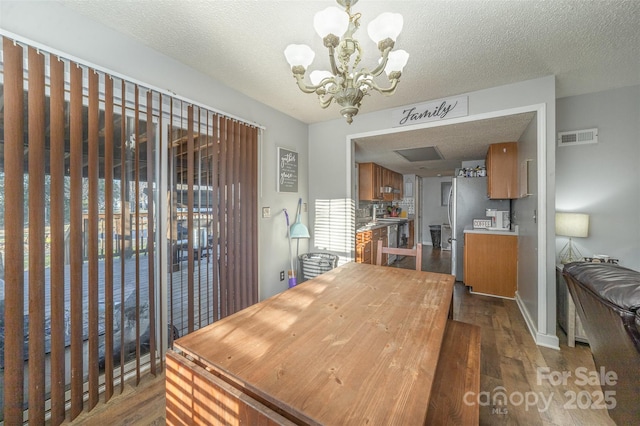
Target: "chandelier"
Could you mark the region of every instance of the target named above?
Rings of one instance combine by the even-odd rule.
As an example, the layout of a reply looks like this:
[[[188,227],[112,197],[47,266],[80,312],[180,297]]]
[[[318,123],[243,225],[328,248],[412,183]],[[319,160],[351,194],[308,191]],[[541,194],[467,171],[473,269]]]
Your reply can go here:
[[[351,7],[359,0],[336,0],[345,10],[333,6],[317,13],[314,18],[314,27],[328,51],[331,71],[323,70],[312,71],[309,76],[311,86],[304,81],[305,73],[315,56],[314,52],[309,46],[292,44],[286,47],[284,53],[299,87],[304,93],[317,93],[322,108],[326,108],[335,100],[342,108],[340,112],[350,125],[359,110],[363,97],[373,90],[388,96],[395,92],[402,71],[407,62],[409,55],[405,50],[392,51],[397,37],[402,30],[403,22],[402,14],[384,12],[367,25],[368,36],[377,44],[380,54],[377,66],[371,71],[364,68],[357,68],[361,61],[363,52],[359,42],[354,37],[354,33],[359,29],[361,13],[351,14]],[[390,85],[385,88],[379,86],[374,79],[384,71],[387,75]]]

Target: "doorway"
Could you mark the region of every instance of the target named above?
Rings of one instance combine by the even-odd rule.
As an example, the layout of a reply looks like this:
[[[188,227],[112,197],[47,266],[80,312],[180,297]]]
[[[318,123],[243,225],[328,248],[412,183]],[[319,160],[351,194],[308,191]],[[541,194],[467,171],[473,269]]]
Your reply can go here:
[[[415,181],[421,183],[419,192],[416,185],[414,211],[420,225],[416,227],[416,241],[423,242],[423,269],[435,272],[445,271],[450,274],[451,251],[442,250],[442,244],[435,245],[431,237],[431,227],[437,226],[441,227],[450,223],[448,216],[448,203],[443,199],[442,186],[451,184],[452,179],[462,167],[483,165],[489,145],[493,143],[511,141],[520,141],[525,136],[522,152],[522,159],[535,160],[537,152],[537,130],[536,121],[537,111],[533,109],[520,109],[449,120],[447,123],[427,123],[420,128],[398,128],[362,135],[351,136],[354,163],[365,162],[373,162],[406,176],[412,176]],[[409,161],[397,151],[421,149],[426,147],[430,148],[439,154],[440,158],[414,161]],[[536,211],[537,196],[521,203],[528,209]],[[529,180],[534,182],[537,178],[537,171],[530,167]],[[514,212],[518,209],[521,213],[520,217],[531,217],[528,213],[524,215],[524,209],[514,205]],[[537,234],[536,226],[529,226],[527,232]],[[535,246],[532,250],[533,257],[528,253],[528,264],[535,255]]]

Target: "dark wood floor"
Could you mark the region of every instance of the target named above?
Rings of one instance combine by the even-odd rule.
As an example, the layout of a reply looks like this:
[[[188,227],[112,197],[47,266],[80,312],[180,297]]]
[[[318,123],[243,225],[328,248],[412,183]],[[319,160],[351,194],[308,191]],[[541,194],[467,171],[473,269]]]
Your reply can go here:
[[[575,348],[568,347],[566,337],[562,331],[558,331],[561,351],[536,346],[514,300],[470,294],[462,283],[456,283],[454,294],[454,317],[458,320],[479,325],[482,331],[481,356],[481,390],[479,398],[470,396],[469,401],[480,403],[480,425],[614,425],[605,409],[577,408],[592,400],[601,387],[590,385],[579,386],[574,379],[576,368],[583,367],[590,372],[595,370],[589,346],[577,343]],[[83,414],[74,424],[88,425],[99,424],[156,425],[164,424],[164,375],[155,378],[149,377],[137,388],[127,387],[124,394],[97,408],[91,413]],[[423,270],[446,273],[450,270],[450,252],[435,250],[425,245],[423,255]],[[571,372],[571,377],[565,383],[554,385],[543,377],[542,370],[553,374]],[[413,268],[412,260],[405,258],[396,267]],[[506,405],[498,404],[501,395],[506,398]]]

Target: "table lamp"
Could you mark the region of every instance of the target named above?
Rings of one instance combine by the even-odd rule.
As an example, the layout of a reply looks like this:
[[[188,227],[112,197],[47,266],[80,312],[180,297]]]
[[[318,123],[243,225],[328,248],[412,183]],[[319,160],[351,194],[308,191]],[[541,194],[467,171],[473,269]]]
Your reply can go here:
[[[589,214],[579,213],[567,213],[556,213],[556,220],[555,218],[556,229],[555,234],[561,236],[568,236],[569,240],[562,249],[559,254],[561,263],[564,264],[579,260],[583,257],[582,256],[578,249],[573,245],[572,240],[573,237],[581,237],[583,238],[588,236],[589,218]]]

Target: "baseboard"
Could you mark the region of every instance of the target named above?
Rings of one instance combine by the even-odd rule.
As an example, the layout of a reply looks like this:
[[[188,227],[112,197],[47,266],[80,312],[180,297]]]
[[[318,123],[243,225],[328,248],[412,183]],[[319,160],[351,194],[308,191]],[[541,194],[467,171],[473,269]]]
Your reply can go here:
[[[492,294],[477,292],[470,290],[469,289],[469,293],[479,295],[492,297],[505,299],[508,300],[514,300],[514,298],[510,297],[503,296]]]
[[[551,349],[560,350],[559,343],[559,339],[556,335],[542,334],[538,333],[537,335],[536,344],[539,346],[546,347]]]
[[[551,335],[540,333],[538,331],[537,326],[532,319],[524,303],[521,299],[517,291],[515,300],[523,317],[531,335],[538,346],[548,347],[552,349],[559,350],[559,338],[555,335]]]

